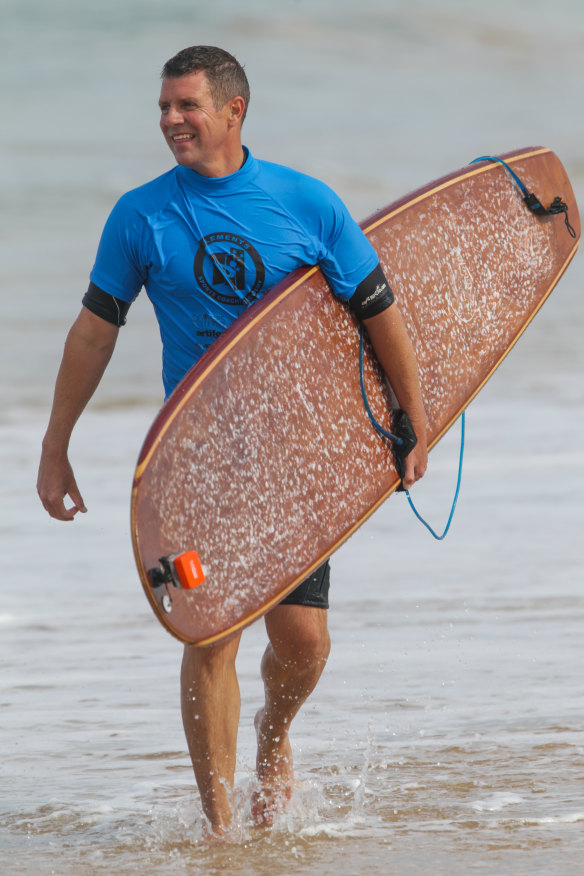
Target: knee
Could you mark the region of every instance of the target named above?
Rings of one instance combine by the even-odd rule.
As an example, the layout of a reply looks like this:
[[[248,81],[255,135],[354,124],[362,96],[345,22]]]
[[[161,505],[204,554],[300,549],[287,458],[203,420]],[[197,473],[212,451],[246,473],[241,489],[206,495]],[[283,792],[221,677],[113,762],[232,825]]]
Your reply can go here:
[[[320,663],[325,664],[330,652],[330,638],[327,628],[322,629],[315,625],[308,629],[305,628],[295,641],[289,644],[286,650],[288,658],[296,659],[299,662],[304,662],[308,664]]]
[[[321,609],[309,609],[299,606],[287,606],[289,617],[286,623],[267,624],[269,638],[274,654],[279,661],[286,665],[295,664],[299,666],[320,664],[324,666],[330,653],[331,643],[327,625],[326,612]]]
[[[239,636],[217,644],[203,647],[186,644],[184,648],[181,673],[183,683],[201,681],[223,675],[226,672],[230,672],[234,666],[239,643]]]

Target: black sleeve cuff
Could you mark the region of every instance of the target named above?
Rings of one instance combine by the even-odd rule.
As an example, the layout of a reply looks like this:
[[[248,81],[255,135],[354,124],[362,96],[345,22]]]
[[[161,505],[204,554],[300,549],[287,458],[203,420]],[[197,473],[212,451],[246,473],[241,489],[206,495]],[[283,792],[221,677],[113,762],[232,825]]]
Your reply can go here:
[[[106,292],[92,282],[90,282],[88,289],[82,300],[82,304],[93,313],[105,320],[119,327],[125,325],[127,313],[130,307],[131,302],[127,302],[112,295]]]
[[[349,305],[357,317],[362,320],[375,316],[390,306],[394,300],[394,295],[379,263],[374,269],[357,287],[353,295],[349,300]]]

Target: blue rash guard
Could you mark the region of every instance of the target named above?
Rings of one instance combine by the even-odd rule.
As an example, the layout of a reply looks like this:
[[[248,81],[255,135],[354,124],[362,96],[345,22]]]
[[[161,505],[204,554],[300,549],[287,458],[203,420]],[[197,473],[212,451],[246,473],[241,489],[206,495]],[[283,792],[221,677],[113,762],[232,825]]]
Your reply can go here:
[[[180,165],[154,180],[124,195],[116,204],[105,225],[91,277],[93,285],[124,302],[132,302],[144,286],[157,314],[163,346],[163,380],[167,395],[215,339],[252,303],[298,266],[319,265],[337,297],[348,301],[358,286],[378,264],[378,256],[338,196],[324,183],[288,168],[255,159],[245,147],[246,160],[238,172],[223,178],[204,177]]]

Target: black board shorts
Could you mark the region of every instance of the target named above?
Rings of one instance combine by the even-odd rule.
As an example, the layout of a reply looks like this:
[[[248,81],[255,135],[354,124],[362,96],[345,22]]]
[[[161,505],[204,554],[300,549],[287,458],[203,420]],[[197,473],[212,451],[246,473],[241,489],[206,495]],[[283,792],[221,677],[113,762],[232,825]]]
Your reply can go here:
[[[288,604],[301,605],[325,609],[329,608],[328,596],[330,581],[330,567],[328,560],[318,568],[294,590],[286,597],[282,600],[280,604]]]

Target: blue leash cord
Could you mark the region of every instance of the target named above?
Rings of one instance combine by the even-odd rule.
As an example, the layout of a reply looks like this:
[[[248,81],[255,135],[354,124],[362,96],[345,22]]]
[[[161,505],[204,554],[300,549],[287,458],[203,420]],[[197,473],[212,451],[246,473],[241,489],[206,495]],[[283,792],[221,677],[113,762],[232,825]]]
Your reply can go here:
[[[409,490],[405,491],[408,502],[415,516],[426,528],[436,540],[443,540],[450,529],[459,495],[461,486],[465,436],[465,412],[463,411],[461,417],[461,439],[457,482],[455,493],[447,523],[441,535],[436,532],[420,514],[413,503]],[[372,425],[379,434],[394,445],[399,447],[404,443],[401,438],[385,429],[377,422],[372,413],[367,398],[364,376],[364,329],[361,323],[360,330],[359,371],[361,391],[365,409]]]
[[[362,324],[360,324],[360,339],[359,362],[360,387],[365,408],[371,423],[377,432],[396,446],[400,446],[404,443],[401,438],[385,429],[377,422],[372,413],[368,402],[365,385],[364,374],[364,329]]]
[[[504,160],[494,156],[480,156],[469,163],[471,164],[483,161],[490,161],[495,162],[501,165],[516,184],[518,187],[521,194],[524,198],[529,195],[528,189],[522,181],[509,165]]]
[[[461,437],[458,472],[456,488],[450,512],[445,528],[441,535],[438,535],[430,525],[421,516],[417,510],[410,496],[409,490],[405,491],[408,502],[415,516],[428,530],[436,540],[443,540],[449,531],[453,518],[460,491],[462,476],[462,469],[464,452],[465,434],[465,424],[466,414],[464,410],[461,415]]]

